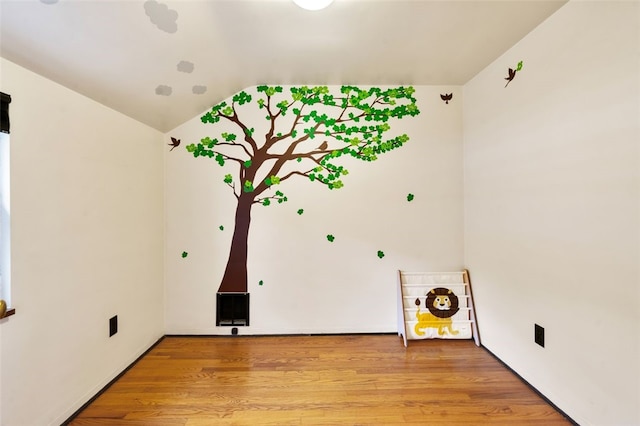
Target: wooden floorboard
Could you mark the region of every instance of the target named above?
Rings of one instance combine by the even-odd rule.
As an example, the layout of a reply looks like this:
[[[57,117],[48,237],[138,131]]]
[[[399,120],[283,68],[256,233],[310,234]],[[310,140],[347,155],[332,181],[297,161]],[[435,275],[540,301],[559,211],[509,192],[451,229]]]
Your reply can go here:
[[[171,425],[189,426],[222,425],[478,425],[487,423],[499,425],[567,425],[571,423],[485,350],[477,347],[469,340],[433,340],[411,341],[407,349],[396,335],[341,335],[335,336],[202,337],[167,337],[69,423],[74,426],[95,425]]]

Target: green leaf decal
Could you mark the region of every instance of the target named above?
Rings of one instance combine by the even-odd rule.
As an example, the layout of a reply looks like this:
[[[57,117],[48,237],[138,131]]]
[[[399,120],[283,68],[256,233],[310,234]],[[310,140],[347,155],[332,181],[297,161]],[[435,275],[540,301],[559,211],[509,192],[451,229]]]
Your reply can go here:
[[[414,194],[409,193],[407,196],[407,201],[411,202],[414,198]]]
[[[189,254],[185,251],[183,251],[181,255],[182,258],[186,258],[188,255]]]
[[[298,215],[302,215],[304,213],[304,209],[298,209],[297,212]]]
[[[334,242],[335,238],[333,235],[329,234],[328,236],[327,234],[327,240],[330,242]]]
[[[379,250],[377,253],[377,256],[381,259],[385,256],[384,252]]]

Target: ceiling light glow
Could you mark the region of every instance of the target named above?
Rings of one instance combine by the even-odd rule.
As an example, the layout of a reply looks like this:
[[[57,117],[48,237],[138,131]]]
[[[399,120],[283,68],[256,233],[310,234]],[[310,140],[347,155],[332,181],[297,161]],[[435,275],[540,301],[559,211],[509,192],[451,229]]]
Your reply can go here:
[[[323,9],[329,6],[334,0],[293,0],[295,4],[304,9],[314,11]]]

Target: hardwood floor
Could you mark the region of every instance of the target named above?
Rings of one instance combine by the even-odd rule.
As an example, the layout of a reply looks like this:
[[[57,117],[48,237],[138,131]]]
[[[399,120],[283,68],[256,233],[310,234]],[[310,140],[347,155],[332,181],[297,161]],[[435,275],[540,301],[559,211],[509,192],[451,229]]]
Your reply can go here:
[[[410,423],[424,425],[477,425],[487,423],[503,425],[571,425],[567,420],[485,350],[477,347],[469,340],[434,340],[412,341],[406,349],[396,335],[342,335],[335,336],[239,337],[168,337],[163,340],[72,421],[71,425],[329,425],[397,425]]]

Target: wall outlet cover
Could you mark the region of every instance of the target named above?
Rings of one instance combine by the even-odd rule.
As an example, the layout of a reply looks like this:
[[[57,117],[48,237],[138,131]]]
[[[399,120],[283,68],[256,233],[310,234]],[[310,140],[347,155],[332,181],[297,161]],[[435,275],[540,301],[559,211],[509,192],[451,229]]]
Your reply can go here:
[[[118,320],[117,315],[110,318],[109,323],[109,337],[111,337],[118,332]]]
[[[542,347],[546,346],[545,345],[545,341],[544,328],[537,324],[535,324],[534,327],[534,337],[535,343],[536,343]]]

